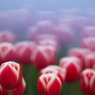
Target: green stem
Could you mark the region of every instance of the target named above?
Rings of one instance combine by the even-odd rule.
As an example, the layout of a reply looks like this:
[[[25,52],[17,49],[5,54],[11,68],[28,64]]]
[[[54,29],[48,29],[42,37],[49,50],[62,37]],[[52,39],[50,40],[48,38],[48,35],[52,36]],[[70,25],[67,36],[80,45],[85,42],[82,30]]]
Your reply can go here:
[[[12,91],[9,91],[9,95],[12,95]]]

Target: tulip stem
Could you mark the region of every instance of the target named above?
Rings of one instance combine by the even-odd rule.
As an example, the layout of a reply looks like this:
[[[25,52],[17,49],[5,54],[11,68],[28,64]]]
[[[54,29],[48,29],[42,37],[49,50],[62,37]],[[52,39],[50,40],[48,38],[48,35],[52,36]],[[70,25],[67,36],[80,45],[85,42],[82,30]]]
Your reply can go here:
[[[9,91],[9,95],[12,95],[12,91]]]

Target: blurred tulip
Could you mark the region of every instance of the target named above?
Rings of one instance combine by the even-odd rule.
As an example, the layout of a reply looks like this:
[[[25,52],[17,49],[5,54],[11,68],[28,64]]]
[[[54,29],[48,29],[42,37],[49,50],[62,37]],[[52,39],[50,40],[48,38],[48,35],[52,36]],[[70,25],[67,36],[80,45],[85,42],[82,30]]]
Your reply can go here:
[[[78,80],[78,78],[79,78],[81,71],[82,68],[81,68],[81,61],[77,58],[76,57],[64,57],[64,58],[60,59],[59,65],[60,65],[60,67],[62,67],[63,69],[65,68],[66,69],[66,82],[72,83]],[[74,76],[73,75],[74,75]],[[73,77],[72,77],[73,76]]]
[[[27,39],[31,40],[35,40],[35,39],[38,34],[38,27],[34,26],[36,27],[29,27],[26,35],[27,35]]]
[[[0,34],[0,40],[1,44],[3,42],[12,42],[13,43],[15,39],[14,35],[10,32],[8,31],[1,31]]]
[[[71,29],[69,29],[71,28],[66,25],[58,25],[60,26],[56,27],[55,32],[56,35],[60,44],[63,46],[68,44],[72,42],[71,41],[73,40],[73,33]]]
[[[38,42],[44,40],[52,40],[57,41],[57,36],[49,33],[43,33],[45,34],[41,34],[36,37],[36,41]]]
[[[2,87],[7,90],[13,90],[17,89],[20,85],[22,80],[22,70],[19,64],[15,62],[10,61],[8,62],[3,63],[0,67],[0,82]]]
[[[85,56],[85,62],[86,68],[90,68],[95,69],[95,52],[93,52]]]
[[[87,48],[93,51],[95,51],[95,37],[87,37],[89,38],[85,38],[83,39],[81,44],[83,48]]]
[[[41,75],[38,79],[38,90],[40,94],[41,95],[60,95],[61,90],[62,86],[60,79],[55,75],[57,74],[51,73],[49,74],[45,74]]]
[[[36,67],[36,68],[40,70],[40,69],[44,68],[49,65],[53,65],[56,64],[57,55],[56,50],[56,48],[52,46],[37,46],[37,47],[33,53],[32,57],[31,55],[31,60],[34,64]]]
[[[86,55],[91,53],[91,50],[83,48],[71,48],[68,52],[69,57],[70,56],[74,56],[79,58],[82,62],[82,69],[85,69],[85,57]]]
[[[54,26],[52,22],[48,20],[42,20],[44,21],[39,21],[37,25],[38,27],[39,33],[51,33],[51,35],[54,31]]]
[[[85,37],[95,37],[95,26],[87,26],[85,27],[84,27],[82,35],[83,39]]]
[[[0,45],[0,64],[2,64],[4,62],[11,61],[15,61],[16,58],[15,49],[13,45],[13,44],[6,42],[2,43]]]
[[[66,71],[66,69],[64,69],[58,66],[54,65],[49,65],[51,66],[48,66],[40,71],[40,75],[50,73],[55,73],[60,79],[63,85],[65,83]]]
[[[95,95],[95,89],[94,91],[95,87],[95,71],[91,69],[85,69],[82,73],[80,82],[80,86],[83,93],[89,95]]]
[[[32,54],[36,46],[37,45],[33,42],[26,41],[20,42],[19,42],[15,45],[17,53],[16,51],[17,59],[17,61],[22,64],[26,65],[30,65],[31,63],[30,57]]]

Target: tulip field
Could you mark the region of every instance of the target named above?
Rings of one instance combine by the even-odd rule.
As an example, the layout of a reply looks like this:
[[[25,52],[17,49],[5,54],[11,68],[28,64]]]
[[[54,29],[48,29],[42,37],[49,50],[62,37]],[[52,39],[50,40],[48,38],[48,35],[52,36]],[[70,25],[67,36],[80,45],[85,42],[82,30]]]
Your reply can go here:
[[[0,14],[0,95],[95,95],[95,9],[90,8],[86,9],[73,8],[69,9],[63,9],[58,11],[40,10],[33,10],[29,3],[29,6],[24,6],[20,8],[15,10],[1,11]]]

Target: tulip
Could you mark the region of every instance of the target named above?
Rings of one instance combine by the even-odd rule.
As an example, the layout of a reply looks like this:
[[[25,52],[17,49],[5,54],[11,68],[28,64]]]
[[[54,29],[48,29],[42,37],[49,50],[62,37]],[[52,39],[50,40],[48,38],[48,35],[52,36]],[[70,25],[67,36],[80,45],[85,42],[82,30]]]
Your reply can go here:
[[[84,94],[93,95],[95,95],[95,89],[94,91],[95,87],[95,71],[91,69],[86,69],[82,72],[81,76],[80,85],[81,89]]]
[[[0,42],[14,42],[15,38],[13,34],[9,31],[1,31],[0,34]]]
[[[9,95],[9,92],[0,86],[0,95]]]
[[[35,48],[36,44],[34,42],[24,41],[23,42],[19,42],[15,45],[16,49],[17,53],[16,51],[17,61],[20,63],[26,65],[30,65],[31,63],[30,57],[32,54]]]
[[[2,87],[7,90],[13,90],[17,89],[20,85],[22,80],[22,70],[19,64],[15,62],[10,61],[8,62],[3,63],[0,67],[0,82]]]
[[[85,58],[86,68],[90,68],[95,69],[95,53],[91,53],[85,56]]]
[[[37,25],[38,25],[39,34],[40,33],[53,33],[54,29],[54,26],[52,22],[48,20],[42,20],[44,21],[39,21]]]
[[[61,67],[66,69],[66,82],[73,83],[73,82],[76,82],[78,79],[80,75],[80,73],[82,68],[81,68],[81,61],[78,58],[75,57],[65,57],[61,59],[61,58],[59,64]],[[74,75],[74,76],[73,75]],[[72,77],[73,76],[73,77]]]
[[[41,95],[60,95],[61,90],[62,86],[62,84],[60,80],[56,75],[57,74],[51,73],[49,74],[45,74],[41,75],[38,79],[38,90],[40,94]]]
[[[95,37],[95,26],[87,26],[85,27],[84,27],[82,35],[83,39],[85,37]]]
[[[29,27],[28,31],[27,32],[27,39],[31,40],[35,40],[36,37],[38,33],[38,27],[34,26],[36,27]]]
[[[56,26],[55,33],[57,36],[59,43],[63,46],[68,44],[71,43],[71,42],[73,38],[73,33],[71,29],[71,28],[66,25],[62,25],[64,24],[60,25],[57,27]]]
[[[15,90],[12,91],[12,95],[23,95],[25,88],[26,84],[24,78],[22,78],[22,82],[20,86],[20,87]],[[0,95],[9,95],[9,94],[8,90],[5,89],[0,86]]]
[[[91,49],[89,50],[95,51],[95,37],[87,37],[89,38],[84,38],[82,41],[81,46],[84,48]]]
[[[66,69],[64,69],[58,66],[54,65],[49,65],[51,66],[48,66],[40,71],[40,75],[50,73],[54,73],[58,76],[62,83],[63,85],[65,83],[66,71]]]
[[[22,83],[21,83],[19,88],[18,88],[12,92],[13,94],[14,95],[23,95],[24,93],[24,92],[26,85],[24,78],[22,78]]]
[[[1,43],[0,46],[0,64],[2,64],[4,62],[11,61],[15,61],[16,57],[15,53],[15,49],[13,45],[13,44],[6,42],[5,43]]]
[[[44,68],[49,65],[53,65],[56,64],[57,55],[56,52],[56,48],[52,46],[37,46],[37,47],[33,53],[31,57],[31,61],[34,63],[35,67],[39,70]]]
[[[69,56],[74,56],[78,58],[82,61],[82,69],[83,69],[87,68],[85,66],[86,63],[85,62],[85,57],[86,55],[91,53],[91,50],[83,48],[73,48],[69,50],[68,53]]]

